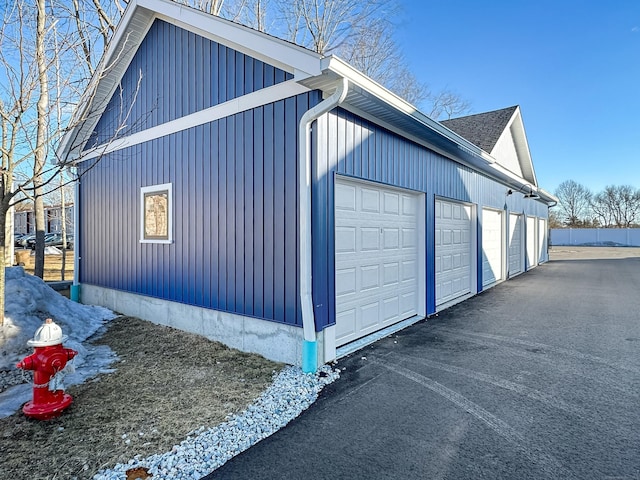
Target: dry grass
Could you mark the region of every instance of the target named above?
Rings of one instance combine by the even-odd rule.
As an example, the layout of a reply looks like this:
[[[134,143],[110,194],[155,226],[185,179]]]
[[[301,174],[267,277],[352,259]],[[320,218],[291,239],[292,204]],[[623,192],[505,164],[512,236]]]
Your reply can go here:
[[[0,420],[0,477],[10,479],[89,479],[100,469],[112,467],[117,463],[124,463],[138,454],[146,456],[167,451],[186,437],[187,433],[201,426],[214,426],[223,421],[228,414],[242,410],[256,398],[272,380],[272,374],[283,366],[256,355],[243,353],[199,336],[129,317],[120,317],[109,323],[107,331],[93,343],[109,345],[121,359],[115,364],[116,372],[68,389],[75,402],[59,418],[46,422],[30,420],[21,413]]]
[[[62,280],[62,255],[45,255],[44,276],[44,281],[58,281]],[[65,270],[64,280],[69,281],[73,279],[74,267],[74,251],[66,251]],[[32,274],[34,273],[34,265],[35,255],[29,255],[24,266],[26,272]],[[20,252],[22,250],[16,250],[16,252]]]

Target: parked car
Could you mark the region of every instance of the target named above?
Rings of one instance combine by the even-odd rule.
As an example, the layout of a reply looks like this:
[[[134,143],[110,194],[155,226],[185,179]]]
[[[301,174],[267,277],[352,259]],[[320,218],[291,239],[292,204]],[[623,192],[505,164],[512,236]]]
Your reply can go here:
[[[35,234],[27,234],[23,236],[22,236],[19,241],[16,242],[16,247],[23,248],[31,248],[29,242],[31,240],[35,241]]]
[[[35,249],[36,240],[36,236],[34,234],[27,242],[27,248],[34,249]],[[49,241],[57,235],[56,233],[46,233],[45,236],[45,246],[47,246]]]
[[[49,246],[62,247],[63,245],[63,237],[61,233],[53,233],[50,237],[45,239],[45,246]],[[66,245],[66,249],[73,249],[73,235],[67,235],[66,241],[67,241]]]
[[[20,240],[26,236],[27,236],[27,234],[19,233],[14,233],[14,246],[17,247],[21,247]]]

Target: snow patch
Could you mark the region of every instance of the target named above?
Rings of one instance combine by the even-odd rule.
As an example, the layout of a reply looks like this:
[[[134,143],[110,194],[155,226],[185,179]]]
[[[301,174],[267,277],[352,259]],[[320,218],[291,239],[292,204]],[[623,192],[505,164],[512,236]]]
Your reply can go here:
[[[116,316],[111,310],[101,307],[78,304],[61,295],[46,284],[42,279],[26,273],[22,267],[12,267],[5,270],[5,315],[4,326],[0,327],[0,370],[14,370],[17,362],[34,351],[26,342],[33,338],[34,333],[46,318],[50,318],[62,328],[63,334],[68,335],[68,340],[64,342],[64,346],[78,351],[78,355],[72,361],[77,371],[65,377],[66,386],[81,383],[103,371],[117,358],[114,352],[107,346],[83,345],[85,341]],[[9,388],[0,394],[0,417],[11,415],[25,402],[31,398],[31,387],[26,385],[19,385]]]

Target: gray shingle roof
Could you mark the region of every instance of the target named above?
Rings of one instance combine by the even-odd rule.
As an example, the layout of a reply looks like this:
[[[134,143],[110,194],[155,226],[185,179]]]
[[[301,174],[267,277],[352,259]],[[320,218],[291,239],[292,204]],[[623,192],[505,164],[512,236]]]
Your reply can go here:
[[[440,123],[488,153],[491,153],[497,142],[500,136],[503,132],[517,107],[516,105],[508,108],[441,121]]]

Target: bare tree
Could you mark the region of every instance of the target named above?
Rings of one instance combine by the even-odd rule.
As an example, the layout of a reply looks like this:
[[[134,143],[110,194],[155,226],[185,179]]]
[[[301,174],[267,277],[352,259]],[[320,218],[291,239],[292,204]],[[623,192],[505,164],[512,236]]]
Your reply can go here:
[[[593,223],[598,227],[609,228],[615,225],[615,222],[613,216],[613,212],[609,205],[609,199],[604,192],[599,192],[593,196],[590,203],[593,219]]]
[[[468,113],[470,110],[471,106],[470,102],[461,97],[460,95],[452,91],[446,89],[438,93],[430,95],[428,99],[431,110],[429,116],[435,119],[450,119]]]
[[[563,227],[562,222],[559,220],[557,211],[553,209],[549,209],[549,216],[548,218],[549,224],[548,226],[550,229],[561,228]]]
[[[224,0],[172,0],[178,3],[188,5],[203,11],[212,15],[220,15],[224,2]]]
[[[393,4],[388,0],[373,0],[366,2],[358,0],[278,0],[279,13],[286,26],[287,39],[300,45],[307,47],[320,54],[326,54],[336,49],[349,39],[353,34],[371,25],[373,20],[382,16],[387,8]]]
[[[34,151],[33,187],[35,220],[36,224],[35,275],[43,279],[44,274],[44,263],[45,225],[43,195],[43,176],[48,152],[49,130],[48,120],[49,116],[49,84],[47,72],[48,68],[45,47],[45,37],[46,19],[45,0],[36,0],[35,61],[37,65],[38,97],[36,108],[37,121],[36,136],[36,145]]]
[[[238,23],[245,25],[262,32],[266,32],[271,29],[267,23],[267,17],[271,9],[269,0],[236,0],[227,3],[224,9],[221,13],[221,16]]]
[[[607,186],[605,189],[594,196],[591,203],[591,207],[598,221],[602,226],[607,227],[628,228],[637,224],[640,220],[640,191],[629,185],[624,185],[620,186]]]
[[[321,54],[335,53],[355,68],[411,103],[425,109],[432,118],[449,117],[466,113],[470,110],[470,103],[448,89],[434,94],[426,83],[419,80],[411,71],[393,35],[396,30],[392,20],[397,12],[395,2],[388,0],[379,0],[370,3],[345,0],[293,0],[281,0],[278,5],[287,26],[287,35],[290,40],[310,48]]]
[[[559,210],[559,217],[565,226],[572,227],[581,226],[586,218],[588,218],[591,198],[592,194],[589,189],[573,180],[568,180],[561,183],[555,191],[555,195],[559,200],[558,206]]]
[[[0,11],[0,79],[0,140],[0,327],[4,322],[4,292],[7,238],[6,234],[7,214],[11,206],[27,201],[41,202],[46,195],[60,187],[58,173],[69,165],[68,159],[58,159],[58,163],[51,163],[50,151],[64,132],[60,118],[55,117],[62,104],[66,109],[82,82],[86,86],[89,79],[77,74],[79,64],[74,65],[72,60],[85,57],[75,55],[78,44],[72,30],[66,30],[57,43],[49,42],[49,36],[54,30],[55,16],[46,14],[45,0],[37,0],[35,5],[27,0],[18,0],[9,7]],[[52,92],[49,88],[49,73],[56,70],[57,61],[64,56],[68,76],[58,75],[66,81],[58,83]],[[37,221],[37,232],[41,235],[42,267],[36,267],[36,273],[42,275],[44,268],[44,212],[42,208],[42,218]],[[127,125],[132,106],[128,105],[113,138],[131,125]],[[85,106],[93,102],[97,82],[93,82],[84,98]],[[97,78],[106,75],[112,66],[103,64],[96,71]],[[78,114],[69,121],[69,126],[89,120]],[[134,103],[140,83],[131,96]],[[93,166],[100,161],[98,157],[91,161]],[[68,26],[71,22],[59,22]]]
[[[386,17],[370,18],[368,23],[351,34],[336,50],[337,54],[355,68],[389,89],[412,104],[419,104],[426,100],[430,97],[430,92],[426,84],[420,82],[410,71],[397,43],[393,37],[394,27]]]

